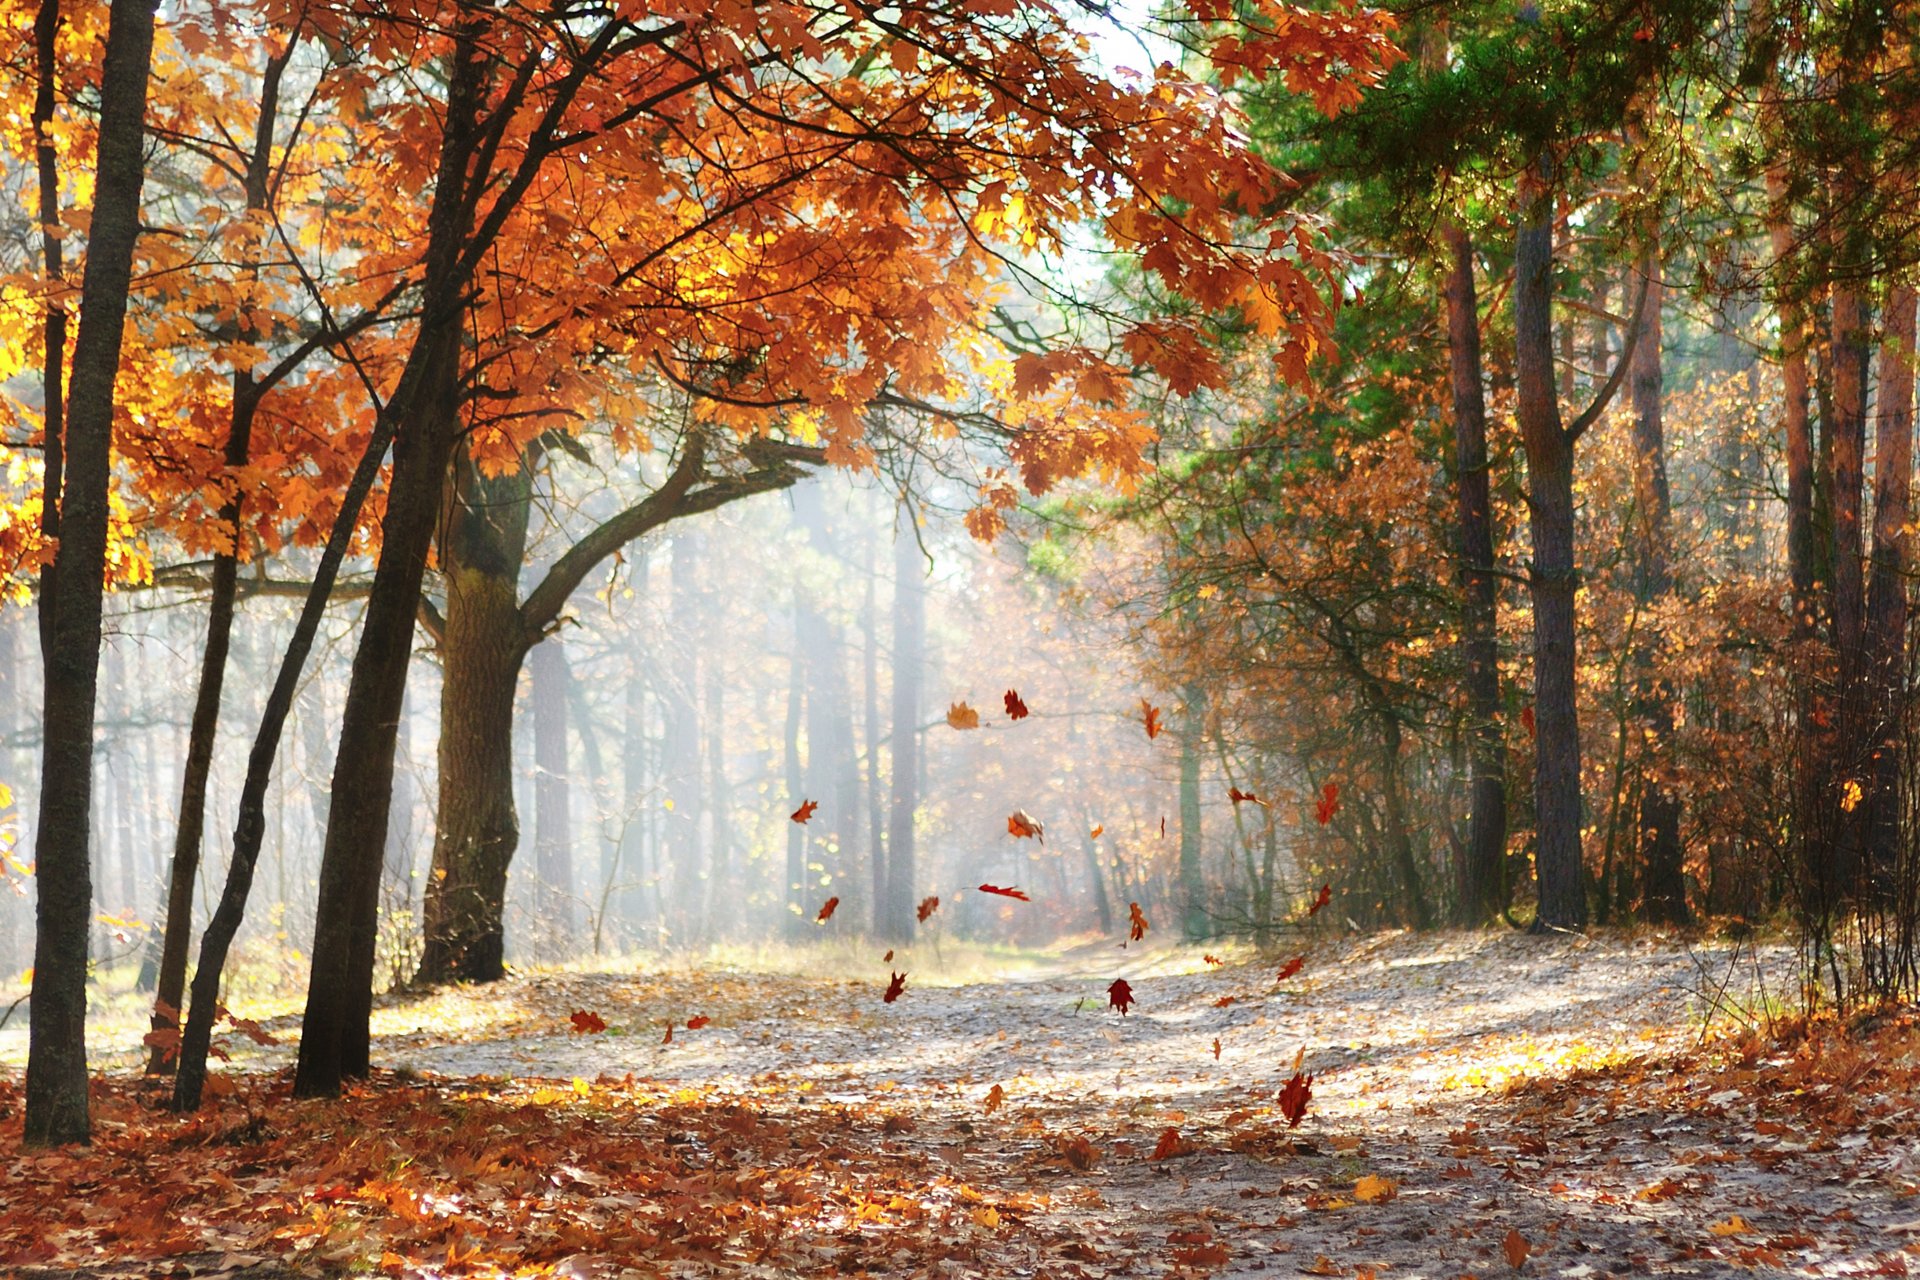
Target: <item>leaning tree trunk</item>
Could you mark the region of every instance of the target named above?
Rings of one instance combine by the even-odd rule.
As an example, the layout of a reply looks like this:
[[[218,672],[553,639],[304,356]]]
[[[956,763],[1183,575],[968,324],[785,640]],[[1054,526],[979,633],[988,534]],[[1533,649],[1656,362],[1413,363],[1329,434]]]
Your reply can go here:
[[[1551,307],[1553,286],[1552,199],[1548,184],[1551,163],[1543,157],[1522,180],[1519,194],[1523,206],[1516,241],[1514,294],[1516,411],[1528,465],[1529,517],[1533,559],[1530,582],[1533,604],[1538,926],[1577,930],[1588,922],[1581,848],[1580,748],[1576,690],[1573,441],[1562,424],[1554,378]]]
[[[45,661],[40,818],[35,842],[37,914],[23,1141],[32,1145],[90,1141],[85,1035],[89,908],[92,890],[89,860],[92,754],[106,559],[114,399],[144,176],[144,122],[155,19],[153,0],[113,0],[103,65],[92,216],[65,436],[66,471],[54,563],[57,582]]]
[[[469,455],[456,458],[448,531],[442,545],[447,608],[439,645],[443,667],[436,840],[424,906],[424,937],[417,982],[490,982],[504,976],[504,902],[508,869],[518,843],[519,827],[514,803],[512,726],[515,695],[529,642],[520,606],[519,590],[532,491],[532,469],[525,465],[495,478],[485,477]]]
[[[1631,362],[1633,485],[1637,523],[1634,539],[1633,586],[1644,617],[1671,589],[1669,554],[1671,535],[1670,498],[1664,447],[1661,284],[1653,278],[1657,265],[1651,252],[1642,252],[1638,270],[1646,292],[1642,327]],[[1639,790],[1638,841],[1643,891],[1639,910],[1642,918],[1656,923],[1683,924],[1689,919],[1680,833],[1681,800],[1661,772],[1662,760],[1654,759]],[[1665,755],[1676,726],[1673,708],[1675,692],[1670,682],[1656,677],[1660,636],[1656,622],[1647,632],[1636,653],[1637,715],[1649,751]]]
[[[1467,738],[1471,800],[1468,835],[1459,872],[1458,922],[1470,925],[1484,923],[1505,907],[1504,863],[1507,828],[1506,749],[1501,726],[1497,628],[1497,580],[1494,573],[1494,542],[1482,368],[1471,242],[1463,228],[1449,226],[1445,231],[1451,259],[1446,285],[1455,442],[1455,476],[1462,599],[1461,645],[1468,720]]]
[[[925,577],[927,569],[909,506],[900,506],[894,544],[892,723],[889,739],[891,791],[886,853],[887,940],[905,942],[912,938],[915,921],[917,873],[915,835],[922,747],[919,725],[922,673],[925,656]]]

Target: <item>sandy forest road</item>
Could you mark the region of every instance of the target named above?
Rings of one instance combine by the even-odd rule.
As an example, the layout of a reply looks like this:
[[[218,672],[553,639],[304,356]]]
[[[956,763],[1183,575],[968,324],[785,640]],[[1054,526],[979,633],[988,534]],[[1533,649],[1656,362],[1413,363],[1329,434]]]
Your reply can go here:
[[[941,988],[910,985],[898,1004],[879,1003],[884,974],[845,983],[715,976],[670,990],[685,1007],[663,1008],[652,980],[552,975],[530,980],[516,996],[532,1007],[595,1009],[629,1036],[530,1035],[459,1044],[404,1033],[382,1042],[382,1059],[432,1073],[599,1077],[626,1074],[731,1091],[778,1079],[799,1105],[850,1107],[849,1162],[866,1143],[925,1158],[927,1168],[972,1188],[997,1190],[1016,1228],[970,1264],[933,1265],[928,1273],[1111,1276],[1171,1273],[1426,1276],[1514,1275],[1506,1245],[1525,1241],[1527,1275],[1678,1274],[1905,1274],[1902,1250],[1920,1212],[1905,1196],[1912,1132],[1804,1133],[1789,1114],[1705,1077],[1637,1073],[1629,1060],[1687,1050],[1700,1038],[1699,992],[1733,957],[1653,940],[1545,940],[1484,934],[1382,938],[1316,951],[1298,978],[1276,985],[1267,966],[1155,977],[1155,952],[1088,952],[1035,980]],[[1288,1133],[1273,1102],[1300,1049],[1317,1081],[1307,1122]],[[1138,1003],[1125,1019],[1104,1004],[1110,977],[1129,976]],[[709,1012],[715,1025],[656,1044],[664,1019]],[[1170,1127],[1195,1150],[1167,1160],[1148,1159]],[[1394,1183],[1388,1198],[1356,1200],[1356,1182],[1369,1176]],[[1785,957],[1767,956],[1775,984],[1785,983]],[[1733,989],[1751,990],[1751,951]]]

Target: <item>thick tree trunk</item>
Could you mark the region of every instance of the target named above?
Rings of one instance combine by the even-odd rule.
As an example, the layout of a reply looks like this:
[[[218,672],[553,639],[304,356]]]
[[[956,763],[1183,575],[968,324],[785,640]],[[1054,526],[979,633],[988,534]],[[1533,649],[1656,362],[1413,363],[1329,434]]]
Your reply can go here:
[[[564,646],[557,636],[535,645],[529,659],[536,773],[535,800],[535,841],[541,927],[549,937],[554,958],[563,958],[572,953],[578,928],[575,893],[568,730],[568,690],[570,675]]]
[[[1909,600],[1912,445],[1915,384],[1916,291],[1910,286],[1898,285],[1889,289],[1877,378],[1876,475],[1872,567],[1867,605],[1866,638],[1867,700],[1872,716],[1872,783],[1868,794],[1867,855],[1877,892],[1891,884],[1903,841],[1900,783],[1904,770],[1900,747],[1907,704],[1906,676]]]
[[[1842,280],[1833,286],[1830,309],[1832,378],[1832,409],[1827,476],[1831,515],[1830,613],[1837,666],[1838,707],[1835,752],[1828,769],[1826,806],[1836,815],[1833,832],[1813,871],[1822,913],[1832,910],[1855,888],[1865,839],[1866,809],[1860,802],[1872,780],[1872,718],[1866,668],[1866,628],[1863,506],[1866,402],[1869,359],[1869,311],[1866,297],[1860,285]]]
[[[1183,934],[1188,941],[1200,941],[1212,935],[1213,925],[1207,901],[1202,862],[1203,851],[1199,783],[1205,720],[1205,691],[1198,685],[1187,685],[1182,692],[1179,769],[1179,845],[1178,864],[1181,887]]]
[[[1463,228],[1447,227],[1444,233],[1451,257],[1446,286],[1455,445],[1455,463],[1461,588],[1461,646],[1468,719],[1467,739],[1471,802],[1468,833],[1458,877],[1458,922],[1474,926],[1490,920],[1506,906],[1504,871],[1507,824],[1506,748],[1500,720],[1497,620],[1498,583],[1494,573],[1494,542],[1482,368],[1471,242]]]
[[[886,882],[887,926],[883,935],[892,941],[907,942],[914,933],[917,885],[915,822],[918,808],[922,747],[919,725],[922,679],[925,656],[925,578],[927,567],[916,532],[912,510],[904,505],[898,511],[894,545],[892,724],[889,741],[891,792],[886,848],[887,868]]]
[[[1654,278],[1657,265],[1652,253],[1642,252],[1638,270],[1646,290],[1641,331],[1631,360],[1631,397],[1633,412],[1633,485],[1636,519],[1633,573],[1634,596],[1643,610],[1651,609],[1671,590],[1670,549],[1671,533],[1670,498],[1664,446],[1661,284]],[[1638,911],[1644,920],[1679,925],[1689,920],[1680,834],[1681,801],[1660,773],[1663,760],[1656,758],[1643,770],[1637,827],[1643,894]],[[1672,685],[1654,675],[1660,641],[1659,630],[1649,627],[1635,657],[1638,712],[1647,751],[1663,757],[1675,728]]]
[[[525,552],[533,472],[526,465],[497,477],[485,477],[465,451],[455,461],[448,529],[441,546],[447,605],[440,647],[443,669],[436,840],[424,907],[424,940],[417,982],[490,982],[504,976],[504,903],[508,870],[520,834],[513,792],[513,711],[521,667],[530,645],[519,601],[519,578]]]
[[[1542,158],[1520,183],[1521,218],[1516,240],[1514,296],[1516,411],[1528,464],[1530,528],[1533,560],[1530,581],[1533,604],[1538,926],[1578,930],[1588,922],[1581,845],[1580,747],[1576,691],[1573,441],[1562,423],[1555,386],[1551,307],[1553,291],[1552,201],[1547,182],[1549,161]]]
[[[114,399],[144,176],[144,121],[155,18],[153,0],[113,0],[103,65],[93,208],[65,436],[65,476],[54,570],[57,581],[46,638],[41,793],[35,846],[37,913],[23,1140],[29,1146],[90,1141],[85,1035],[89,908],[92,891],[89,861],[92,755],[108,524]]]

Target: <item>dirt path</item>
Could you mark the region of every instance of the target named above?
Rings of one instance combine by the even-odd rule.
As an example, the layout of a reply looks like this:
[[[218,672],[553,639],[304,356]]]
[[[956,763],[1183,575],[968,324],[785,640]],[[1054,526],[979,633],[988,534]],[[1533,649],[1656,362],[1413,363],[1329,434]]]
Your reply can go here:
[[[765,1221],[722,1223],[666,1266],[671,1275],[873,1274],[1092,1278],[1172,1274],[1430,1277],[1907,1273],[1904,1248],[1919,1230],[1920,1127],[1908,1096],[1865,1096],[1889,1063],[1825,1064],[1733,1055],[1670,1069],[1701,1040],[1701,990],[1726,982],[1747,997],[1757,967],[1785,992],[1787,956],[1701,952],[1662,940],[1545,940],[1486,934],[1382,938],[1313,950],[1298,976],[1277,984],[1270,964],[1187,971],[1198,958],[1181,951],[1086,949],[1030,979],[943,987],[909,982],[897,1003],[881,1003],[887,969],[840,982],[733,973],[538,976],[382,1009],[376,1059],[433,1098],[638,1099],[622,1137],[673,1155],[675,1176],[749,1186]],[[553,1188],[668,1223],[694,1207],[606,1196],[605,1179],[584,1156]],[[558,1273],[577,1279],[659,1273],[644,1255],[623,1254],[596,1231]],[[333,1243],[306,1257],[425,1276],[454,1272]],[[1314,1089],[1306,1121],[1290,1130],[1274,1104],[1299,1055]],[[772,1190],[805,1181],[807,1214],[780,1217]],[[1112,978],[1127,977],[1137,1004],[1122,1018],[1105,1000]],[[568,1022],[576,1008],[605,1019],[607,1031],[581,1035]],[[341,1195],[381,1202],[339,1172]]]

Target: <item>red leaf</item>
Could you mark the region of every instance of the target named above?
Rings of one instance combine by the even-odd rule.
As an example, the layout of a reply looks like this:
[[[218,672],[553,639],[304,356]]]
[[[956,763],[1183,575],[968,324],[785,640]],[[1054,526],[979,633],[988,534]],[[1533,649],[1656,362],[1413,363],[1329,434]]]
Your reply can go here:
[[[1027,706],[1015,689],[1008,689],[1004,696],[1004,701],[1006,712],[1010,719],[1017,721],[1028,716],[1029,711]]]
[[[709,1025],[711,1021],[710,1017],[704,1015],[700,1015],[690,1018],[687,1022],[686,1026],[688,1030],[699,1030]]]
[[[1338,810],[1339,785],[1335,782],[1329,781],[1323,786],[1321,795],[1316,808],[1316,815],[1320,825],[1328,825]]]
[[[1211,954],[1205,954],[1203,957],[1203,962],[1210,966],[1215,967],[1221,966],[1223,962],[1221,959]]]
[[[1258,804],[1262,803],[1255,793],[1242,791],[1236,787],[1229,786],[1229,799],[1236,806],[1243,802],[1252,802]]]
[[[577,1010],[572,1013],[570,1019],[575,1033],[597,1033],[604,1032],[608,1025],[600,1015],[586,1010]]]
[[[793,822],[806,824],[818,809],[818,801],[807,800],[789,816]]]
[[[827,899],[818,912],[816,919],[822,922],[829,920],[833,915],[841,900],[836,896],[832,896]]]
[[[1304,964],[1304,955],[1296,955],[1287,961],[1281,968],[1275,982],[1283,982],[1300,972]]]
[[[1012,898],[1022,901],[1032,901],[1027,894],[1015,887],[1001,887],[984,883],[978,886],[980,892]]]
[[[1145,732],[1150,741],[1157,738],[1162,729],[1160,718],[1161,710],[1152,705],[1149,700],[1142,698],[1141,703]]]
[[[1184,1139],[1176,1127],[1169,1127],[1160,1135],[1153,1152],[1148,1158],[1151,1161],[1159,1161],[1191,1154],[1198,1149],[1191,1143]]]
[[[1278,1098],[1279,1109],[1289,1122],[1289,1128],[1296,1128],[1304,1117],[1311,1095],[1312,1076],[1296,1071],[1283,1087]]]
[[[1142,940],[1149,929],[1150,925],[1137,902],[1129,902],[1130,920],[1130,940],[1135,941]]]
[[[1330,884],[1324,884],[1316,897],[1309,907],[1307,914],[1309,918],[1316,914],[1330,903],[1331,897]]]
[[[883,995],[883,1003],[894,1003],[904,991],[906,978],[905,973],[891,972],[890,982]]]
[[[662,1044],[664,1045],[672,1043],[674,1034],[674,1027],[671,1021],[665,1023],[665,1032]]]
[[[1041,823],[1020,810],[1016,810],[1007,818],[1007,828],[1010,835],[1021,838],[1036,838],[1044,845],[1044,829]]]
[[[1134,1001],[1130,985],[1125,979],[1117,979],[1108,987],[1108,992],[1111,1006],[1119,1009],[1123,1016],[1127,1014],[1129,1007]]]
[[[1530,740],[1536,736],[1536,720],[1534,707],[1531,703],[1522,708],[1520,719],[1525,731]]]
[[[150,1030],[143,1038],[144,1044],[161,1050],[161,1061],[166,1062],[173,1061],[178,1055],[182,1037],[180,1029],[176,1027],[166,1027]]]
[[[919,903],[916,910],[918,922],[925,923],[938,908],[940,904],[940,898],[936,896],[928,896]]]

